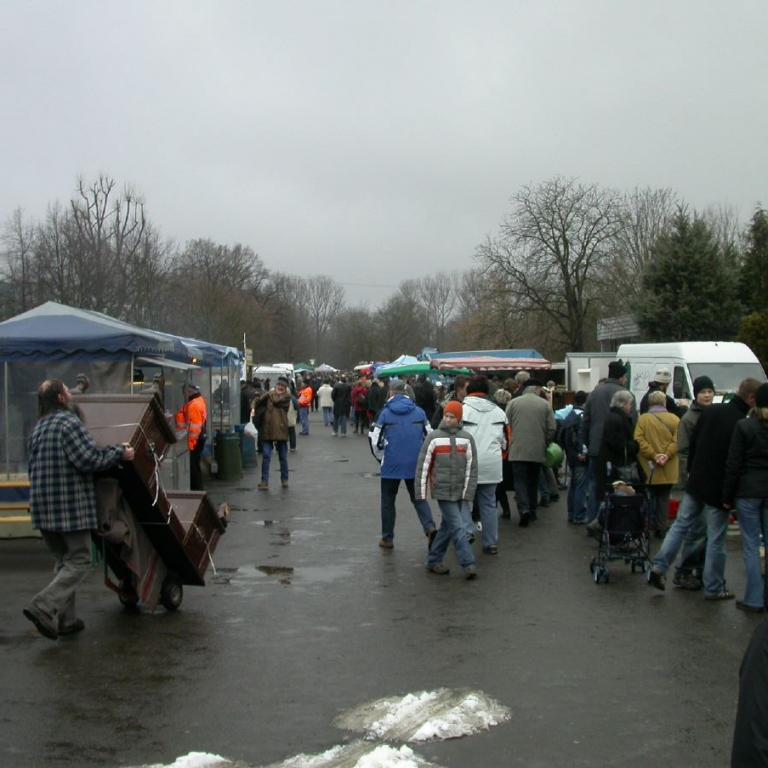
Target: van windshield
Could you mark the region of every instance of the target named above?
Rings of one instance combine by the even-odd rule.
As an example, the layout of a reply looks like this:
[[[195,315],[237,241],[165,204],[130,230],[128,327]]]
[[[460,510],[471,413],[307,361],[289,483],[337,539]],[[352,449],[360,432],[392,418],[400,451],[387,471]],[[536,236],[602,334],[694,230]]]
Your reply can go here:
[[[747,378],[753,378],[761,382],[766,382],[766,376],[761,366],[757,363],[695,363],[688,366],[692,382],[698,377],[705,375],[711,378],[717,392],[737,392],[740,382]]]

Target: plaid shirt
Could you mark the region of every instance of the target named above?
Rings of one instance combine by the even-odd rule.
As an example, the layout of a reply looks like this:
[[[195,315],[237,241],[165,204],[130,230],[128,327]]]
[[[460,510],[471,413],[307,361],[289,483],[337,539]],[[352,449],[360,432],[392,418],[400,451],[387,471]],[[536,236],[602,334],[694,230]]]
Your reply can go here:
[[[98,447],[75,414],[65,410],[58,410],[39,420],[30,439],[29,475],[30,479],[30,508],[33,526],[38,529],[61,532],[96,529],[97,521],[94,483],[91,473],[108,469],[118,463],[124,449],[120,446]]]

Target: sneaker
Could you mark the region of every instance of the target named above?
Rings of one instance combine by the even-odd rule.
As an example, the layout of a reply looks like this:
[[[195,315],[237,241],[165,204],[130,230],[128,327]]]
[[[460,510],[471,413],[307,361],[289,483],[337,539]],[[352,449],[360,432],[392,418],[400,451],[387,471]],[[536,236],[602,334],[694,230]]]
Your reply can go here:
[[[431,573],[438,575],[447,575],[451,572],[445,565],[441,563],[436,564],[427,566],[427,570]]]
[[[724,589],[717,593],[704,594],[704,599],[708,601],[720,601],[734,599],[735,595],[731,593],[726,589]]]
[[[702,589],[702,581],[692,573],[681,572],[677,572],[673,579],[673,583],[676,588],[691,591],[698,591]]]
[[[381,539],[378,544],[379,547],[385,549],[393,549],[394,545],[392,540],[382,539]]]
[[[266,482],[259,482],[257,486],[258,491],[259,490],[268,490],[268,483]]]
[[[647,579],[648,585],[660,590],[663,591],[665,590],[666,579],[664,574],[652,569],[648,572]]]
[[[45,616],[31,608],[24,608],[23,615],[34,624],[40,634],[49,639],[54,640],[58,639],[58,631],[51,621]]]
[[[288,481],[282,481],[281,484],[282,488],[286,489],[290,486],[289,485]]]
[[[77,618],[72,623],[60,626],[58,632],[59,636],[73,635],[82,631],[85,629],[85,625],[82,619]]]
[[[737,600],[735,604],[737,609],[750,613],[763,613],[765,609],[761,606],[755,606],[747,604],[742,601]]]
[[[473,580],[477,578],[477,571],[475,566],[472,565],[465,568],[464,570],[465,580]]]
[[[497,555],[498,553],[498,547],[496,546],[489,546],[483,548],[483,553],[489,555]]]

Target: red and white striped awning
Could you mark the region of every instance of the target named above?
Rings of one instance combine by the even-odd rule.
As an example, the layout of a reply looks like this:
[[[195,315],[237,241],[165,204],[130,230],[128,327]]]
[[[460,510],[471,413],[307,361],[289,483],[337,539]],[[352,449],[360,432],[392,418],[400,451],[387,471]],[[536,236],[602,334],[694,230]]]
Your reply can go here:
[[[467,368],[482,371],[526,370],[551,370],[551,362],[542,358],[504,358],[492,356],[477,356],[473,357],[436,359],[431,360],[431,367],[441,370],[463,368]]]

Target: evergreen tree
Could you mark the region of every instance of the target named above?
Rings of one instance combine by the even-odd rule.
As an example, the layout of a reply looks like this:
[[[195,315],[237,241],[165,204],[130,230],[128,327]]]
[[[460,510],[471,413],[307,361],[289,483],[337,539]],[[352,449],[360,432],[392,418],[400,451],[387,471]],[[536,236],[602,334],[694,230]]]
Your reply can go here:
[[[742,313],[737,294],[738,276],[727,263],[710,228],[702,218],[694,214],[693,220],[682,207],[675,214],[670,232],[660,235],[653,249],[651,260],[642,273],[641,291],[636,313],[640,329],[651,341],[682,341],[728,339],[736,333]]]
[[[739,292],[741,300],[748,312],[762,312],[768,309],[768,213],[765,209],[758,207],[753,215],[746,237],[746,248],[740,275]]]

